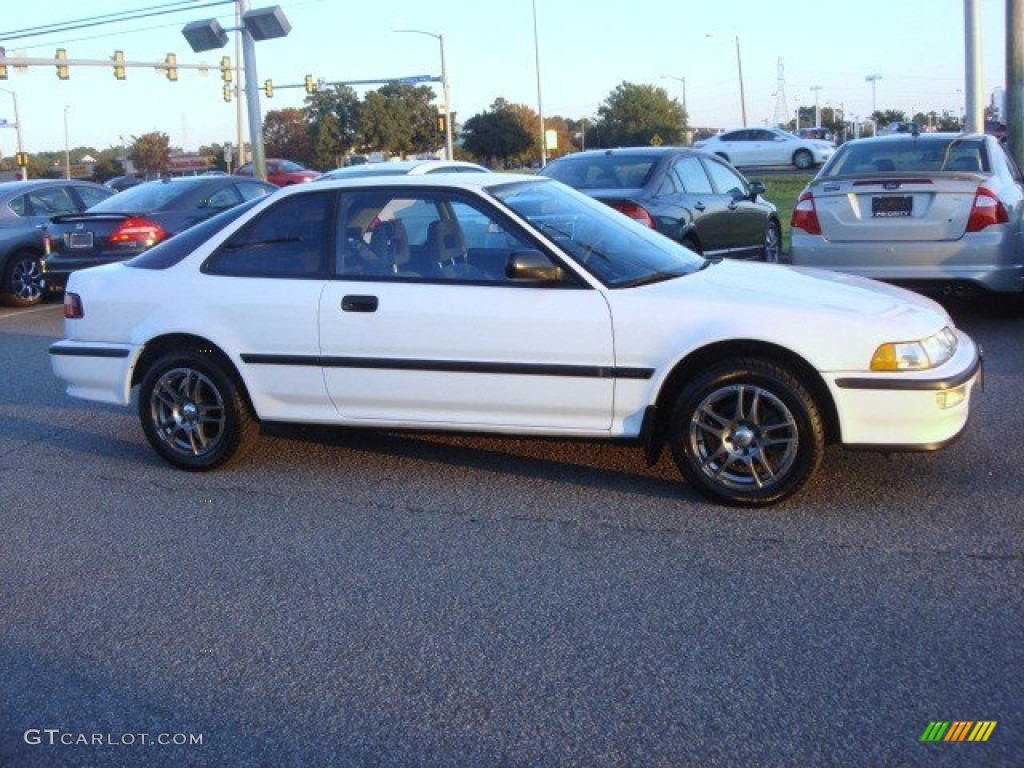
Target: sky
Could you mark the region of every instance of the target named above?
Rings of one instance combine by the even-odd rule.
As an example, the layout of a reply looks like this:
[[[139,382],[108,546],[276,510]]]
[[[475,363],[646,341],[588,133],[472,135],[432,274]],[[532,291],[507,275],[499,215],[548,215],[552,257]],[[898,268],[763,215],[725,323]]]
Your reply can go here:
[[[859,0],[849,3],[797,0],[733,0],[727,3],[691,0],[503,0],[499,3],[479,0],[389,0],[381,6],[337,0],[279,0],[292,29],[286,38],[255,42],[258,87],[268,78],[276,85],[273,98],[260,97],[263,111],[302,106],[305,90],[280,86],[301,84],[307,73],[326,81],[369,80],[442,74],[438,39],[394,30],[413,29],[443,36],[451,107],[460,122],[489,108],[496,98],[541,109],[545,116],[589,118],[622,82],[657,85],[681,103],[685,102],[691,125],[724,128],[741,125],[737,44],[741,58],[748,124],[770,124],[777,110],[780,76],[789,115],[800,105],[841,106],[850,117],[872,112],[872,84],[864,78],[874,74],[876,108],[961,113],[964,99],[964,0]],[[13,109],[16,96],[25,152],[60,151],[67,144],[104,149],[153,131],[168,133],[172,145],[191,152],[203,145],[237,140],[237,106],[223,102],[218,67],[222,54],[236,58],[234,40],[220,51],[194,54],[180,31],[188,22],[214,17],[226,28],[234,25],[233,5],[197,0],[181,12],[52,34],[20,37],[22,30],[121,12],[166,8],[171,0],[49,0],[39,3],[6,1],[0,20],[0,42],[9,57],[52,58],[61,46],[71,59],[108,59],[120,48],[128,61],[160,61],[172,51],[180,64],[210,64],[209,74],[181,68],[177,83],[148,68],[129,69],[125,81],[117,81],[109,67],[73,67],[68,81],[59,81],[52,66],[29,67],[0,82],[0,151],[5,157],[17,151]],[[980,0],[982,68],[985,102],[1005,78],[1005,0]],[[259,10],[274,3],[251,0],[250,6]],[[356,87],[360,94],[379,85]]]

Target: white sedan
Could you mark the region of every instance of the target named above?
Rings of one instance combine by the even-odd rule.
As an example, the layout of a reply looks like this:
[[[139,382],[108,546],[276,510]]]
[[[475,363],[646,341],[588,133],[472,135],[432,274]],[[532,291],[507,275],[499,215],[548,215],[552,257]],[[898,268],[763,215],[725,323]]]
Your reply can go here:
[[[639,443],[652,463],[666,444],[683,476],[698,491],[722,503],[756,506],[777,502],[798,490],[815,473],[828,443],[891,450],[931,450],[947,444],[965,428],[972,390],[982,371],[979,351],[940,306],[921,296],[856,277],[763,264],[705,260],[670,240],[556,181],[529,176],[455,174],[419,177],[388,177],[301,185],[229,211],[126,262],[73,273],[65,297],[65,338],[50,347],[53,369],[73,396],[128,406],[135,387],[143,432],[157,453],[176,468],[209,471],[241,453],[266,421],[629,440]]]
[[[809,169],[826,161],[834,154],[836,148],[833,142],[823,140],[802,138],[781,129],[765,128],[744,128],[727,132],[694,142],[694,147],[718,155],[736,167],[792,165],[801,170]]]

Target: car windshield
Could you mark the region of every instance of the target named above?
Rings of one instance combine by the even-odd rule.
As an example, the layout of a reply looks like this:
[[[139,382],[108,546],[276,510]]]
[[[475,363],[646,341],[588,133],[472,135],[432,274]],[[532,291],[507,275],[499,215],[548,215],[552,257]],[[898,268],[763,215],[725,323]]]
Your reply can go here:
[[[91,212],[136,212],[143,211],[148,212],[161,210],[174,200],[184,195],[193,188],[191,183],[185,183],[170,181],[155,181],[134,186],[108,198],[88,209]]]
[[[982,138],[966,138],[952,135],[947,137],[924,136],[913,138],[903,136],[890,139],[874,139],[843,145],[821,172],[822,178],[853,174],[889,172],[989,171],[989,163]]]
[[[704,259],[668,238],[617,212],[604,204],[561,184],[541,181],[513,182],[490,189],[493,194],[604,284],[613,288],[624,288],[694,273],[706,263]]]
[[[565,158],[552,162],[541,171],[542,175],[553,178],[577,189],[635,189],[644,187],[658,158],[621,154]]]
[[[281,160],[278,165],[280,172],[298,172],[307,170],[306,168],[299,164],[289,160]]]

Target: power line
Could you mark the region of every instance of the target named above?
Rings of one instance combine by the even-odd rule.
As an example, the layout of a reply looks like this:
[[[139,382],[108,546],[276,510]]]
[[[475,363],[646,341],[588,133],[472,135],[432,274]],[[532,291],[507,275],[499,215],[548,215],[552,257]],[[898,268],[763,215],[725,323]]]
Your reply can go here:
[[[235,0],[214,0],[198,5],[191,2],[185,4],[180,0],[178,2],[117,13],[96,16],[64,22],[5,32],[0,32],[0,40],[7,41],[53,34],[104,25],[193,10],[227,4],[233,4]]]

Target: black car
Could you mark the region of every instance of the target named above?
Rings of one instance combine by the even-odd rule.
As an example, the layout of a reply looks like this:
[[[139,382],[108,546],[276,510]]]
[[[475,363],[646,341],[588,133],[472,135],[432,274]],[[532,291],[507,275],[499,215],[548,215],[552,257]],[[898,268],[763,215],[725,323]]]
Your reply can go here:
[[[0,301],[11,306],[30,306],[42,300],[44,293],[40,262],[44,252],[44,229],[53,215],[82,211],[114,194],[112,190],[92,182],[60,179],[56,180],[32,180],[0,183]]]
[[[564,156],[549,163],[539,173],[571,186],[637,220],[708,258],[731,257],[778,262],[781,250],[781,229],[775,206],[761,197],[766,188],[759,182],[749,182],[727,162],[708,153],[680,147],[638,147],[586,151]]]
[[[70,273],[76,270],[131,258],[158,243],[218,213],[246,201],[271,194],[278,188],[264,181],[228,176],[195,176],[147,182],[121,192],[84,212],[54,217],[46,229],[46,254],[42,264],[47,291],[61,292]]]

